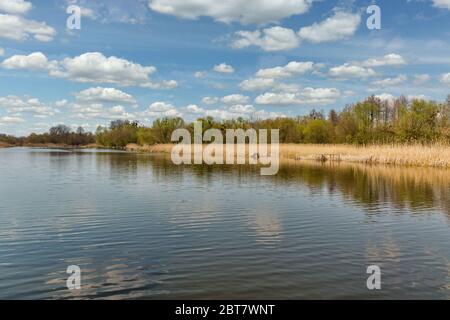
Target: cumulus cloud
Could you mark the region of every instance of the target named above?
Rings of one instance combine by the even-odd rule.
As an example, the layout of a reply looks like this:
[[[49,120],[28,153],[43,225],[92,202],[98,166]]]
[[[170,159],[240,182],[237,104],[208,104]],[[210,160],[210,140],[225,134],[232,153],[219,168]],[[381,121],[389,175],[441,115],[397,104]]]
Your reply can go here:
[[[158,82],[154,82],[149,78],[157,69],[153,66],[145,66],[120,58],[114,56],[106,57],[101,53],[95,52],[86,53],[72,58],[66,58],[61,61],[49,61],[43,53],[36,52],[27,56],[19,55],[12,56],[1,64],[2,67],[10,69],[43,70],[48,71],[50,75],[55,77],[66,78],[73,81],[91,83],[103,83],[114,84],[122,86],[140,86],[145,88],[158,89],[170,89],[177,87],[177,82],[173,80]]]
[[[16,96],[10,95],[5,97],[0,97],[0,108],[4,108],[8,113],[12,113],[16,115],[27,114],[32,114],[34,117],[43,118],[54,115],[60,111],[48,106],[39,101],[39,99],[35,98],[23,98]]]
[[[0,117],[0,125],[4,125],[13,124],[22,123],[26,121],[23,118],[19,117],[2,116],[4,117]]]
[[[136,114],[130,113],[126,111],[125,107],[120,105],[116,105],[111,107],[106,107],[101,103],[90,103],[82,102],[81,104],[75,103],[76,104],[71,104],[72,118],[87,120],[107,120],[107,121],[120,119],[123,120],[135,120],[138,118]]]
[[[231,74],[235,72],[234,68],[231,66],[225,63],[221,63],[221,64],[216,65],[213,67],[213,71],[220,73]]]
[[[301,41],[300,40],[293,30],[278,26],[267,28],[262,30],[250,31],[239,31],[235,33],[235,37],[231,43],[232,48],[241,49],[251,46],[255,46],[259,47],[265,51],[271,52],[276,51],[290,50],[299,46]]]
[[[443,74],[441,77],[441,82],[449,86],[450,86],[450,73],[446,73],[448,74]]]
[[[205,97],[202,99],[202,103],[207,105],[211,105],[215,104],[219,102],[219,98],[215,97]]]
[[[259,91],[268,89],[274,86],[275,84],[275,80],[270,78],[253,78],[242,81],[239,86],[241,90],[246,91]]]
[[[30,2],[22,0],[4,0],[0,1],[0,12],[4,12],[6,13],[18,15],[22,15],[26,14],[32,9],[32,5]]]
[[[220,100],[224,103],[228,105],[241,104],[245,104],[248,102],[249,98],[250,97],[239,94],[233,94],[224,97]]]
[[[407,76],[403,75],[400,75],[394,78],[387,78],[373,82],[374,85],[379,87],[396,86],[400,85],[407,81],[408,80]]]
[[[131,95],[124,92],[114,88],[110,88],[97,87],[93,88],[90,88],[82,91],[76,94],[75,96],[78,101],[91,102],[101,102],[116,103],[120,103],[135,104],[136,100]]]
[[[5,53],[4,49],[0,47],[0,56],[3,56]]]
[[[56,34],[56,30],[49,26],[44,22],[40,22],[24,18],[25,17],[8,14],[0,14],[0,37],[12,40],[22,41],[27,40],[30,38],[34,38],[35,40],[43,42],[47,42],[52,40]]]
[[[396,99],[397,98],[393,95],[389,93],[382,93],[374,96],[382,101],[386,102],[390,105],[393,105]]]
[[[448,9],[450,10],[450,0],[432,0],[435,7],[439,8]]]
[[[57,61],[49,61],[47,57],[43,53],[39,52],[37,52],[27,55],[15,55],[5,60],[1,64],[1,66],[7,69],[18,69],[31,70],[35,71],[38,70],[43,71],[47,71],[56,70],[58,66]]]
[[[102,53],[96,52],[89,52],[73,58],[66,58],[61,63],[62,71],[59,75],[76,81],[83,82],[108,83],[118,84],[128,86],[138,84],[143,84],[149,82],[149,76],[157,70],[152,66],[143,66],[115,56],[105,57]]]
[[[186,111],[188,114],[192,114],[197,115],[202,114],[204,113],[204,109],[194,104],[193,104],[186,106]]]
[[[186,109],[185,113],[193,116],[198,118],[199,117],[210,116],[216,119],[225,120],[235,119],[240,117],[250,119],[258,119],[279,118],[286,117],[283,113],[275,112],[268,112],[264,110],[258,110],[252,105],[246,104],[244,105],[238,104],[226,108],[218,109],[206,109],[199,107],[196,105],[190,105],[185,108]]]
[[[301,28],[297,33],[290,29],[277,26],[260,30],[250,31],[239,31],[234,34],[231,43],[231,47],[240,49],[252,46],[256,46],[266,51],[277,51],[290,50],[299,47],[303,40],[316,43],[335,41],[346,39],[354,35],[358,28],[361,22],[361,16],[357,14],[338,11],[331,17],[322,22]]]
[[[147,110],[142,113],[144,116],[153,118],[166,117],[181,117],[182,115],[172,104],[160,101],[158,101],[153,103],[149,106]]]
[[[204,78],[207,74],[207,72],[205,71],[198,71],[194,73],[194,76],[197,78]]]
[[[361,16],[357,14],[342,12],[338,11],[334,15],[319,23],[316,23],[310,26],[304,27],[299,30],[298,35],[303,39],[315,43],[320,43],[324,42],[342,40],[351,37],[357,30],[361,22]]]
[[[293,61],[284,66],[280,66],[272,68],[264,69],[259,70],[256,74],[257,77],[262,78],[270,78],[274,79],[281,78],[286,78],[304,74],[308,72],[313,70],[314,66],[314,62],[299,62]]]
[[[160,13],[174,16],[186,19],[196,19],[203,16],[212,18],[217,21],[226,23],[239,22],[244,24],[253,23],[267,23],[277,21],[281,19],[295,15],[302,14],[308,11],[312,1],[308,0],[249,0],[245,1],[237,0],[228,0],[224,2],[218,2],[214,0],[149,0],[149,7],[153,10]]]
[[[323,104],[327,104],[335,102],[341,95],[340,91],[335,88],[314,88],[308,87],[295,92],[281,92],[277,93],[273,92],[268,92],[261,95],[256,98],[255,101],[257,104],[266,105],[294,105]]]
[[[371,67],[392,66],[397,66],[404,65],[406,64],[406,60],[400,55],[391,53],[384,56],[380,58],[375,58],[369,59],[362,63],[362,66],[367,67]]]
[[[376,72],[371,68],[366,68],[359,66],[346,63],[346,64],[340,66],[334,67],[329,70],[329,75],[336,78],[341,79],[345,79],[360,78],[365,79],[367,78],[376,76]]]

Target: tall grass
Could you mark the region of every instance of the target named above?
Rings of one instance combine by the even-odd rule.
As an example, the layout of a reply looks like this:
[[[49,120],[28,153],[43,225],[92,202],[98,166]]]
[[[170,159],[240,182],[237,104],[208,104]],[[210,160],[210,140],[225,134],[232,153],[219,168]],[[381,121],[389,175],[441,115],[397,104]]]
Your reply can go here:
[[[418,145],[378,145],[360,146],[340,144],[341,145],[321,144],[280,144],[280,160],[295,160],[299,161],[306,160],[317,160],[322,159],[323,154],[328,161],[328,155],[334,155],[339,156],[340,161],[345,162],[373,164],[380,164],[410,166],[431,167],[450,168],[450,146],[446,145],[430,145],[426,146]],[[170,154],[173,144],[167,144],[148,146],[149,145],[139,146],[134,144],[127,146],[127,150],[132,151]]]

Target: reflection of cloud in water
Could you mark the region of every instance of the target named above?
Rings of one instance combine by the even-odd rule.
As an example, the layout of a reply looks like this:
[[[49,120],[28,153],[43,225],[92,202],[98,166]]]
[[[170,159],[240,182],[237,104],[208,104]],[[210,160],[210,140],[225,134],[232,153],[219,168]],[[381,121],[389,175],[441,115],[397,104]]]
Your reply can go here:
[[[396,243],[390,238],[383,242],[379,245],[375,245],[371,243],[367,243],[367,249],[366,254],[368,262],[372,264],[379,264],[381,265],[386,262],[389,263],[399,263],[401,259],[400,258],[401,254],[400,249]]]
[[[248,225],[251,230],[254,231],[256,237],[256,241],[265,244],[272,244],[279,243],[282,239],[282,226],[276,213],[260,208],[261,209],[256,209],[248,214]]]
[[[55,287],[53,298],[58,299],[113,299],[130,299],[143,298],[160,294],[166,294],[167,292],[156,289],[162,283],[161,275],[168,273],[155,266],[147,266],[133,267],[124,262],[128,259],[112,259],[110,264],[103,263],[101,268],[93,269],[91,266],[99,265],[95,262],[87,259],[75,259],[66,261],[66,265],[78,265],[81,269],[81,290],[68,290],[66,286],[66,280],[70,275],[66,274],[65,270],[47,275],[50,279],[45,283]]]

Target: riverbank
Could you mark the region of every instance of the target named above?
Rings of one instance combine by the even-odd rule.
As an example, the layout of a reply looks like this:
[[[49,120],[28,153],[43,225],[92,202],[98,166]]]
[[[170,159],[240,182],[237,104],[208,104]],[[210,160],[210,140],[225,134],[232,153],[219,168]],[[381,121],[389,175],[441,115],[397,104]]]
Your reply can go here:
[[[8,148],[13,146],[4,142],[1,142],[0,140],[0,148]]]
[[[302,144],[280,144],[280,160],[310,161],[313,160],[324,162],[342,162],[409,166],[450,168],[450,146],[440,145],[423,146],[419,145],[380,145],[366,146],[344,145],[324,145]],[[173,144],[152,145],[152,146],[147,145],[141,146],[134,144],[129,144],[126,148],[127,151],[150,153],[157,153],[170,154]]]
[[[19,145],[15,145],[7,144],[3,142],[0,142],[0,148],[22,147],[31,148],[52,149],[101,149],[105,147],[95,144],[84,145],[78,146],[63,144],[55,144],[51,143],[41,144],[32,144],[28,143]]]

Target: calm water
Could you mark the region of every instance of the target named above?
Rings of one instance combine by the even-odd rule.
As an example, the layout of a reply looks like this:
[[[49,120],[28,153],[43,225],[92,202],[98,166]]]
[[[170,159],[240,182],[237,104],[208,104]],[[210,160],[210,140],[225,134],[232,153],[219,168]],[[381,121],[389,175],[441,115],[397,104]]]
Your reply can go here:
[[[252,167],[206,166],[178,167],[162,156],[99,152],[77,152],[19,149],[0,149],[0,299],[50,299],[73,298],[127,299],[134,298],[159,299],[183,298],[216,299],[222,298],[305,299],[450,298],[450,172],[436,170],[308,164],[285,166],[276,177],[261,177],[258,170]],[[382,267],[382,291],[374,292],[366,289],[366,267],[374,264]],[[82,290],[74,292],[65,289],[68,265],[80,265],[82,272]]]

